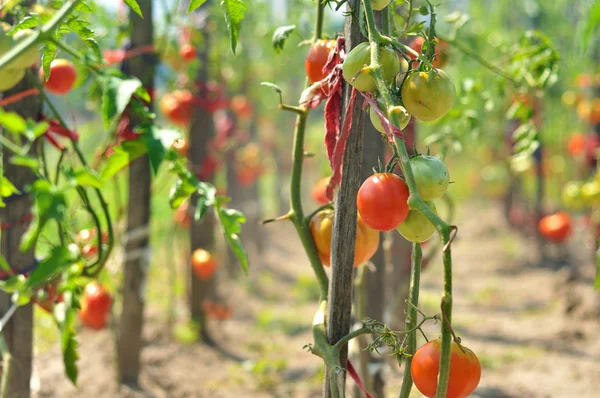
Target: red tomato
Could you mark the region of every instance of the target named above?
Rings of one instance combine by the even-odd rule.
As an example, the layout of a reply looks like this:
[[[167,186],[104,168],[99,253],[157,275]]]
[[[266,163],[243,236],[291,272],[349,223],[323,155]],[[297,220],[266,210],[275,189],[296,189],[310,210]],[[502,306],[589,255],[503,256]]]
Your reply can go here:
[[[460,346],[454,341],[451,348],[450,369],[450,374],[446,398],[464,398],[471,394],[476,388],[479,383],[481,375],[481,367],[477,356],[465,346]],[[419,348],[412,359],[411,370],[411,374],[415,385],[422,394],[429,398],[435,397],[437,387],[439,368],[441,341],[437,339],[429,342]]]
[[[84,294],[81,300],[81,308],[79,312],[80,319],[85,326],[95,330],[103,329],[107,324],[111,306],[112,300],[111,296],[108,293],[99,283],[95,281],[90,283],[86,286]]]
[[[205,281],[209,279],[213,276],[215,272],[218,267],[218,263],[216,258],[209,252],[203,249],[196,249],[192,254],[192,264],[193,270],[196,276],[201,280]]]
[[[331,244],[334,215],[334,211],[330,209],[326,209],[319,212],[310,220],[310,229],[321,260],[324,265],[330,266],[331,262]],[[354,266],[356,267],[368,261],[375,253],[379,247],[380,234],[366,225],[359,215],[358,215],[356,234],[354,262]]]
[[[432,64],[435,68],[441,68],[447,63],[448,59],[449,46],[447,42],[443,41],[440,42],[437,38],[435,38],[436,44],[434,52],[435,58]],[[408,45],[417,52],[420,53],[422,52],[422,47],[425,41],[425,40],[422,36],[418,36]],[[417,58],[411,54],[407,54],[412,60]]]
[[[584,151],[585,147],[585,141],[586,143],[585,135],[581,133],[575,133],[575,134],[571,136],[568,142],[568,150],[571,155],[576,156],[580,154]]]
[[[314,43],[308,52],[305,61],[305,68],[308,79],[312,83],[323,80],[327,75],[322,71],[327,62],[330,52],[335,44],[335,40],[319,40]]]
[[[188,62],[194,60],[196,57],[196,50],[191,44],[187,43],[182,45],[179,51],[180,55],[183,59],[184,60]]]
[[[543,217],[538,224],[538,230],[544,238],[551,242],[560,243],[566,241],[572,232],[571,225],[571,220],[569,214],[565,212],[561,212]]]
[[[50,77],[46,82],[43,69],[41,67],[39,72],[40,78],[43,83],[46,90],[54,94],[63,95],[69,92],[72,88],[75,82],[77,75],[75,67],[71,61],[64,59],[56,59],[51,62],[50,69]]]
[[[312,195],[313,200],[319,204],[324,205],[330,202],[326,195],[326,191],[330,178],[331,177],[326,177],[319,180],[314,186],[311,192],[311,197]]]
[[[187,125],[191,118],[193,110],[193,95],[188,90],[177,90],[171,93],[165,94],[161,99],[159,105],[162,112],[170,121],[178,125],[183,126]]]
[[[357,197],[357,205],[360,216],[369,227],[381,231],[389,231],[399,226],[406,218],[409,212],[409,208],[407,202],[409,195],[408,187],[400,177],[392,173],[377,173],[368,178],[359,189]]]

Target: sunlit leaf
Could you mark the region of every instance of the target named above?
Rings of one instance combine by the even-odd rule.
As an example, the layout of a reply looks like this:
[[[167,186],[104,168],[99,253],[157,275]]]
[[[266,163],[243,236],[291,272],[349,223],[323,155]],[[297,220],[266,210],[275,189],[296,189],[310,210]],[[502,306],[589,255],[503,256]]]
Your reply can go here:
[[[239,0],[221,0],[221,7],[223,10],[230,38],[230,43],[233,53],[235,53],[239,37],[241,26],[241,22],[243,21],[247,7],[243,1]]]

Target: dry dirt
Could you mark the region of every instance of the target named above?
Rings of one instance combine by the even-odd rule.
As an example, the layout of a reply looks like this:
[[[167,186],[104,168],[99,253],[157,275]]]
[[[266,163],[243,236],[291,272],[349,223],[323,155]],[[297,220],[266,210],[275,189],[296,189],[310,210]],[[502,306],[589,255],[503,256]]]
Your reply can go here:
[[[303,350],[303,346],[311,341],[309,326],[316,307],[309,266],[290,226],[277,224],[269,226],[271,244],[261,266],[256,267],[248,279],[225,283],[223,291],[230,295],[234,310],[233,319],[222,323],[211,323],[210,330],[215,342],[213,346],[197,343],[187,344],[175,339],[167,332],[164,306],[150,301],[144,337],[143,368],[139,386],[118,388],[115,382],[114,340],[110,331],[95,332],[81,329],[80,334],[79,389],[75,388],[64,378],[60,354],[57,345],[35,356],[36,397],[235,397],[319,397],[322,374],[320,360]],[[592,288],[593,266],[589,255],[590,249],[581,244],[572,244],[569,251],[578,264],[579,278],[572,278],[568,267],[559,267],[560,261],[545,261],[542,266],[536,264],[534,246],[514,231],[508,230],[498,211],[472,203],[458,214],[459,237],[453,246],[455,307],[453,322],[465,345],[477,353],[483,365],[482,381],[473,397],[563,398],[591,398],[600,396],[600,331],[598,294]],[[441,265],[438,260],[423,274],[421,309],[432,314],[438,306],[441,287]],[[389,397],[398,397],[401,374],[395,365],[387,370]],[[561,250],[546,248],[548,257],[556,259]],[[426,327],[429,337],[436,335],[435,324]]]

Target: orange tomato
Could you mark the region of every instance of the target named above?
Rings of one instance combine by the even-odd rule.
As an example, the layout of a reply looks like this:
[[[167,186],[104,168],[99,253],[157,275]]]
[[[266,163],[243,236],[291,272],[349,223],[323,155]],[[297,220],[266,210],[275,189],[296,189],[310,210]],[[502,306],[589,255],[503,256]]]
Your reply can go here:
[[[63,95],[69,92],[72,88],[77,77],[77,73],[74,65],[71,61],[64,59],[56,59],[51,62],[50,69],[50,75],[47,81],[45,79],[43,68],[40,68],[39,74],[41,82],[44,82],[44,88],[51,93],[58,95]]]
[[[305,70],[308,78],[311,83],[323,80],[327,75],[322,71],[327,62],[329,55],[335,44],[335,40],[319,40],[314,43],[308,52],[305,61]]]
[[[196,57],[196,50],[191,44],[187,43],[182,45],[179,51],[179,53],[181,57],[184,61],[188,62],[194,60]]]
[[[186,126],[191,119],[193,108],[193,96],[189,90],[177,90],[175,91],[164,95],[161,99],[159,105],[161,110],[168,120],[169,120],[175,124],[182,126]]]
[[[312,198],[319,204],[324,205],[330,202],[326,195],[326,191],[330,178],[331,177],[326,177],[319,180],[313,187],[311,193]]]
[[[539,233],[547,240],[551,242],[560,243],[566,241],[572,232],[571,225],[571,219],[569,214],[565,212],[561,212],[543,217],[539,222],[538,227]]]
[[[85,326],[95,330],[103,329],[107,324],[112,302],[112,298],[104,288],[97,282],[93,281],[87,285],[80,303],[81,307],[79,312],[79,316],[82,322]]]
[[[432,64],[435,68],[442,68],[447,62],[449,58],[449,44],[444,41],[439,41],[439,39],[435,38],[436,44],[434,52],[435,58]],[[418,36],[409,44],[410,48],[421,54],[422,51],[422,47],[426,40],[421,36]],[[410,59],[416,59],[416,57],[411,54],[407,54]]]
[[[585,150],[585,146],[586,140],[585,135],[581,133],[574,133],[569,139],[567,147],[570,154],[574,156],[580,155]]]
[[[331,263],[331,244],[334,215],[334,211],[330,209],[326,209],[317,213],[310,221],[310,230],[322,263],[328,267]],[[372,229],[367,226],[362,219],[358,215],[357,223],[354,262],[354,266],[356,267],[368,261],[374,255],[378,248],[379,244],[380,236],[379,232]]]
[[[218,263],[216,258],[209,252],[203,249],[196,249],[192,254],[192,264],[193,270],[198,279],[205,281],[210,279],[214,274],[218,267]]]

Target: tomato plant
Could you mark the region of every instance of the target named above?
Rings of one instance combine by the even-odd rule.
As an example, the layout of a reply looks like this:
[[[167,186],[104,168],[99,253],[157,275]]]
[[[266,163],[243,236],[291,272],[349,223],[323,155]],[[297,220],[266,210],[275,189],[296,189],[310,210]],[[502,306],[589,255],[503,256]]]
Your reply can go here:
[[[358,211],[364,223],[375,230],[384,231],[388,231],[394,229],[405,220],[409,212],[409,208],[407,202],[409,194],[408,187],[400,177],[392,173],[377,173],[368,178],[359,189],[357,199],[357,205]]]
[[[481,366],[477,357],[471,350],[466,347],[453,341],[452,345],[450,361],[450,373],[447,393],[446,398],[463,398],[468,396],[475,390],[479,383],[481,375]],[[429,342],[424,345],[417,350],[412,361],[411,370],[412,377],[415,385],[422,394],[429,398],[436,397],[437,384],[439,369],[440,347],[440,340],[436,339]]]

